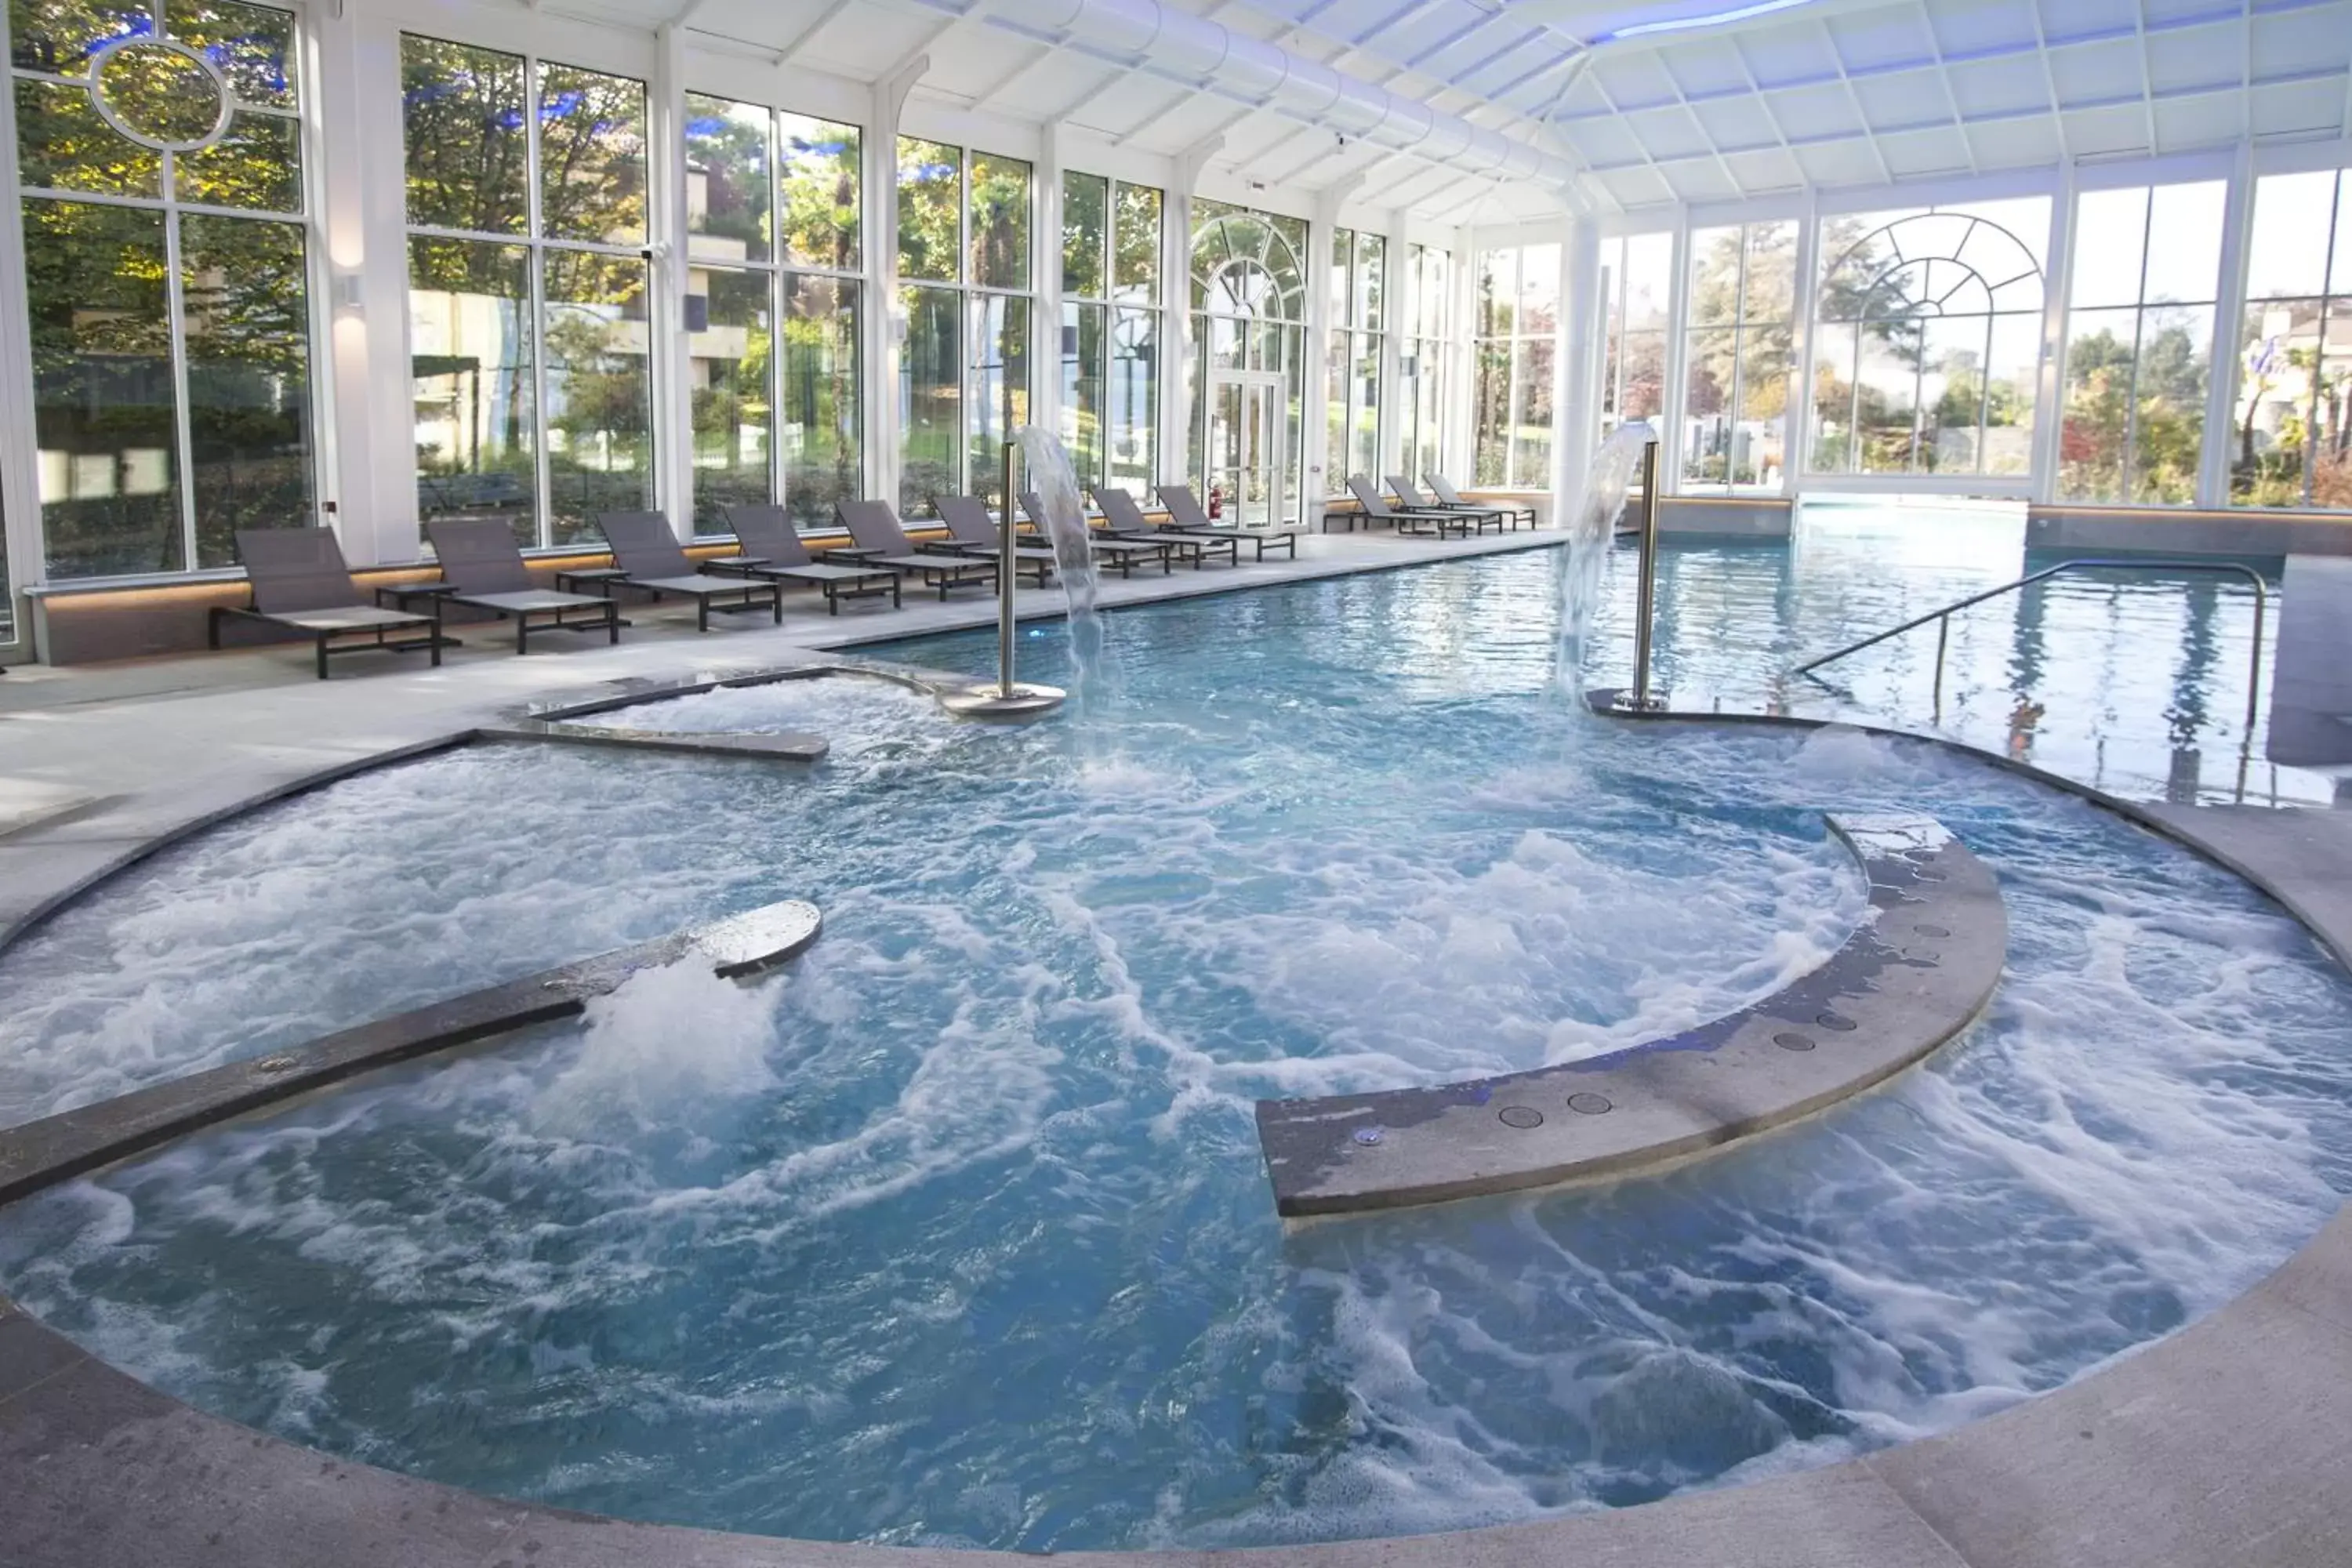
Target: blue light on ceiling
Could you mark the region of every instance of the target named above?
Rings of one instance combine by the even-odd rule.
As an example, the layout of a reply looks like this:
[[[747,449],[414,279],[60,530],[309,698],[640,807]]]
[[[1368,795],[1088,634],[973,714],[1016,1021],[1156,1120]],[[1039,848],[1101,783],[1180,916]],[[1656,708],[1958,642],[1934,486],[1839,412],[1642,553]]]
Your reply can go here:
[[[1594,45],[1647,36],[1710,27],[1742,21],[1790,9],[1811,3],[1811,0],[1755,0],[1750,4],[1705,15],[1639,23],[1604,33],[1591,40]]]

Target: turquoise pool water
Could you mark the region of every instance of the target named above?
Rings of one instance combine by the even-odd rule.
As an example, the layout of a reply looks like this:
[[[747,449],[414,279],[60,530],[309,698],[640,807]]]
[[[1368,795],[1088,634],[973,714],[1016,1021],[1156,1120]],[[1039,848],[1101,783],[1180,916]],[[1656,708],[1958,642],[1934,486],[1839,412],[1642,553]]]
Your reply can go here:
[[[1835,1458],[1951,1426],[2055,1385],[2226,1300],[2317,1230],[2352,1177],[2343,1039],[2352,990],[2293,924],[2231,879],[2087,805],[1929,747],[1859,737],[1619,726],[1580,714],[1554,690],[1541,557],[1389,574],[1120,614],[1087,721],[1006,731],[954,724],[896,687],[845,679],[717,691],[629,715],[646,726],[816,728],[836,743],[815,769],[588,750],[486,747],[378,772],[262,813],[157,858],[0,958],[0,1123],[783,896],[824,906],[826,935],[783,973],[741,986],[683,969],[644,975],[578,1023],[377,1077],[0,1213],[0,1288],[114,1361],[201,1405],[333,1451],[481,1489],[643,1518],[816,1537],[1047,1548],[1275,1542],[1470,1525],[1647,1499]],[[1285,1230],[1274,1218],[1249,1113],[1255,1097],[1449,1079],[1596,1053],[1769,993],[1842,942],[1864,900],[1818,814],[1877,805],[1935,811],[1999,871],[2012,916],[2011,973],[1984,1024],[1926,1068],[1807,1125],[1655,1178]],[[986,668],[985,637],[891,649],[925,664]],[[1024,639],[1032,674],[1059,674],[1056,632]],[[1717,656],[1696,629],[1673,650],[1683,679]]]

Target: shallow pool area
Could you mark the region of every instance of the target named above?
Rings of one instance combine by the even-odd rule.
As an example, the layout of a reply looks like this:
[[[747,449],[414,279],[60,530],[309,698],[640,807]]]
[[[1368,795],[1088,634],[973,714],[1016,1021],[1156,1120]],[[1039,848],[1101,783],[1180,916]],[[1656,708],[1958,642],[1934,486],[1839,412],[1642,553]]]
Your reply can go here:
[[[1633,1501],[1827,1461],[1956,1425],[2069,1380],[2231,1298],[2319,1228],[2352,1178],[2352,1078],[2337,1058],[2352,990],[2297,926],[2231,876],[2087,804],[1934,747],[1859,735],[1622,726],[1582,714],[1556,689],[1542,555],[1363,576],[1118,614],[1085,710],[1029,730],[956,725],[917,693],[847,675],[716,690],[588,720],[665,729],[814,729],[834,746],[814,766],[520,746],[475,747],[363,775],[218,829],[105,888],[0,958],[0,1125],[782,897],[822,905],[825,937],[782,973],[742,986],[682,969],[642,974],[588,1016],[213,1131],[0,1215],[0,1288],[121,1366],[207,1408],[338,1453],[485,1490],[629,1516],[809,1537],[1055,1549],[1276,1542],[1437,1530]],[[1713,1159],[1622,1183],[1286,1228],[1275,1219],[1250,1117],[1255,1098],[1454,1079],[1591,1056],[1703,1020],[1770,991],[1843,941],[1864,900],[1823,811],[1931,811],[1997,869],[2011,912],[2010,975],[1979,1028],[1888,1089]],[[1692,684],[1753,647],[1770,593],[1701,591],[1751,564],[1734,551],[1678,552],[1668,668]],[[979,674],[993,644],[967,634],[873,652]],[[1048,626],[1024,638],[1024,673],[1056,679],[1063,644]]]

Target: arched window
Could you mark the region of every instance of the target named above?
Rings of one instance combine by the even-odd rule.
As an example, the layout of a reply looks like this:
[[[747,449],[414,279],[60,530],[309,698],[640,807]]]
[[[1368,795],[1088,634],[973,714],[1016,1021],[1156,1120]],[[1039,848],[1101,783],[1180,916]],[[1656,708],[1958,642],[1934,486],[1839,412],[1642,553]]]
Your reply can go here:
[[[1199,365],[1193,390],[1191,474],[1202,486],[1216,490],[1232,516],[1246,525],[1296,521],[1305,498],[1302,468],[1307,225],[1299,219],[1198,199],[1193,204],[1191,287]]]
[[[1824,262],[1812,352],[1811,472],[1825,474],[1949,473],[2024,478],[2031,468],[2044,289],[2043,251],[2050,213],[2046,197],[2022,201],[1825,219],[1820,247]]]

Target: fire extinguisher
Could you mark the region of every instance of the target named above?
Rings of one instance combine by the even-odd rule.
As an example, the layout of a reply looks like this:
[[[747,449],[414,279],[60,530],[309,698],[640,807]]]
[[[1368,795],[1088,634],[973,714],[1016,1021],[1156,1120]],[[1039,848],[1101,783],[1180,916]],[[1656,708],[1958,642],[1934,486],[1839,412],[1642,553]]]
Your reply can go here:
[[[1218,485],[1213,485],[1208,500],[1208,515],[1210,519],[1216,520],[1222,516],[1223,502],[1222,487]]]

